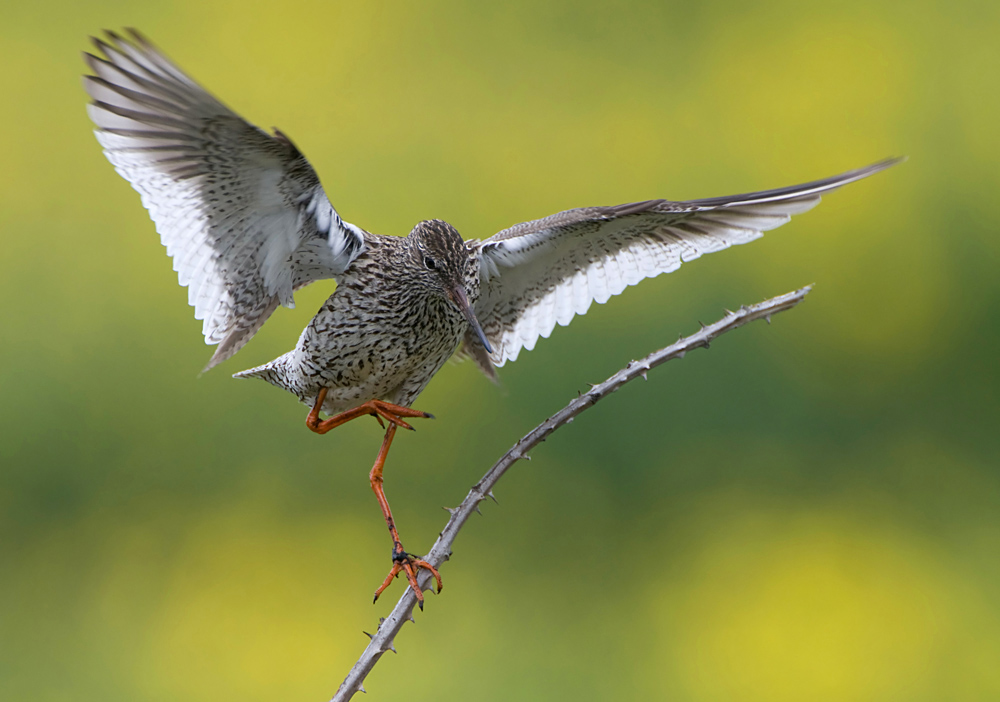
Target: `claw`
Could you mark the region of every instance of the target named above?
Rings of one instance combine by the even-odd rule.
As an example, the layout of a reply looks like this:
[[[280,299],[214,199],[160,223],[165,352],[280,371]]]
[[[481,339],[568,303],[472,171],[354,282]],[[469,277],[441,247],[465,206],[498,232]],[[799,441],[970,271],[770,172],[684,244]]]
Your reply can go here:
[[[400,418],[389,414],[385,413],[381,415],[386,418],[385,419],[399,427],[413,431],[415,431],[414,427]]]
[[[374,594],[374,598],[373,603],[377,601],[382,592],[390,585],[392,581],[399,573],[402,567],[399,562],[394,562],[393,566],[383,583],[378,587]]]
[[[440,575],[436,568],[426,561],[419,559],[413,559],[413,565],[430,571],[436,582],[436,594],[440,594],[443,587],[442,580]]]
[[[443,586],[441,576],[435,567],[426,561],[414,557],[401,550],[394,551],[393,558],[394,563],[391,570],[383,582],[375,592],[374,601],[378,599],[381,594],[402,571],[405,575],[407,580],[417,599],[418,607],[423,611],[424,597],[417,579],[419,569],[423,568],[430,571],[435,580],[437,588],[435,592],[440,593]]]

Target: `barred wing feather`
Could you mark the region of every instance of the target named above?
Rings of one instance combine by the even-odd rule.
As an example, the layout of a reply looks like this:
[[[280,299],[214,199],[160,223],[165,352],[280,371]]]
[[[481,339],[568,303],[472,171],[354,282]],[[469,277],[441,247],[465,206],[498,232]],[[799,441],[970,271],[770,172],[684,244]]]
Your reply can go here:
[[[273,136],[246,122],[197,84],[139,34],[130,29],[128,40],[109,31],[108,41],[94,40],[103,57],[84,54],[93,74],[84,77],[84,85],[93,102],[87,107],[99,142],[116,170],[137,190],[154,223],[197,317],[202,320],[206,343],[219,345],[207,369],[232,356],[251,338],[279,304],[294,306],[293,291],[315,280],[334,277],[343,272],[364,247],[363,231],[341,219],[325,194],[313,169],[291,141],[277,130]]]
[[[876,173],[899,161],[892,159],[822,180],[786,188],[734,196],[681,202],[654,200],[609,207],[579,208],[515,226],[471,246],[479,248],[481,256],[482,290],[474,311],[495,351],[489,359],[498,366],[517,359],[521,349],[532,350],[539,337],[548,338],[556,324],[565,326],[577,315],[585,314],[593,302],[602,303],[642,280],[672,271],[704,254],[751,241],[788,221],[792,215],[807,211],[819,203],[821,194]],[[466,347],[472,347],[473,338],[466,338]]]

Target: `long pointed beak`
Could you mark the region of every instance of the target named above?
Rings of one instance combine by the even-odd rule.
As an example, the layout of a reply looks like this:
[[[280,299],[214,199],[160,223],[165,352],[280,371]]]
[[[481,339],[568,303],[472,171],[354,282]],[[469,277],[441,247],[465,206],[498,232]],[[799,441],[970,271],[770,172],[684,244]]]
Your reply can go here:
[[[473,330],[475,331],[480,341],[489,354],[494,352],[474,312],[468,299],[467,294],[463,286],[459,285],[454,288],[450,291],[453,300],[465,316]]]

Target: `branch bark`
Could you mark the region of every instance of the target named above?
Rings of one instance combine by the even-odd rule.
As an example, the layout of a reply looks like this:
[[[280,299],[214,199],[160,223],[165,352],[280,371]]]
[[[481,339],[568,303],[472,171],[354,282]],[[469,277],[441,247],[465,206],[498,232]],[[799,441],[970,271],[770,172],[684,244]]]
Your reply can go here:
[[[438,568],[450,557],[452,544],[471,513],[479,511],[478,504],[492,495],[493,486],[518,459],[530,459],[528,452],[562,426],[572,422],[575,417],[627,383],[639,377],[645,378],[649,370],[669,360],[683,357],[689,350],[708,347],[711,341],[723,334],[753,321],[763,318],[769,322],[772,315],[788,310],[800,303],[811,290],[809,285],[796,291],[772,298],[756,304],[742,307],[736,312],[729,312],[720,320],[687,337],[682,337],[675,343],[652,353],[639,361],[633,361],[602,383],[576,398],[536,427],[509,449],[472,489],[457,508],[449,509],[451,516],[425,560]],[[393,649],[394,639],[407,620],[413,621],[412,611],[417,599],[410,587],[406,589],[388,617],[382,619],[370,642],[330,702],[342,702],[348,700],[358,691],[364,692],[363,681],[384,653]],[[431,577],[427,571],[421,571],[419,582],[424,589],[429,588]]]

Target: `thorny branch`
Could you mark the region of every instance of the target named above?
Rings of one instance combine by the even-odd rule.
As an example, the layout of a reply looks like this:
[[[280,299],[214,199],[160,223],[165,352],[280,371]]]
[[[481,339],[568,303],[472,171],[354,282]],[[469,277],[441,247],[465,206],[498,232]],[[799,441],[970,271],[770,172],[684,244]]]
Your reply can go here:
[[[560,427],[571,422],[578,415],[627,383],[639,377],[645,378],[649,370],[671,359],[682,358],[689,350],[708,347],[711,341],[723,334],[753,321],[763,318],[769,321],[772,315],[788,310],[800,303],[811,290],[811,285],[729,313],[720,320],[687,337],[680,338],[676,343],[652,353],[640,361],[633,361],[609,378],[573,400],[518,441],[483,477],[471,490],[459,506],[448,510],[451,516],[425,560],[438,567],[450,557],[452,544],[462,527],[481,502],[492,495],[492,487],[518,459],[529,459],[528,452]],[[406,589],[388,617],[382,620],[377,631],[330,702],[348,701],[358,690],[364,692],[363,681],[383,654],[394,649],[393,641],[405,622],[412,619],[412,611],[417,599],[411,588]],[[426,590],[432,577],[427,571],[421,571],[419,583]]]

